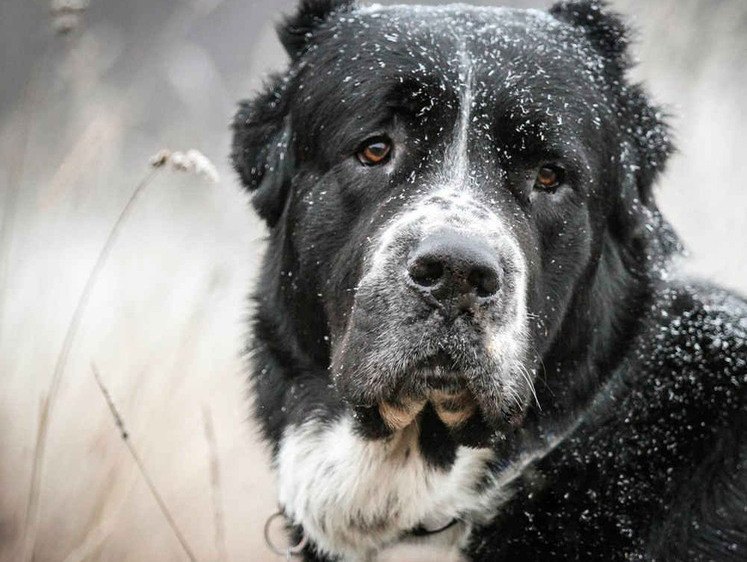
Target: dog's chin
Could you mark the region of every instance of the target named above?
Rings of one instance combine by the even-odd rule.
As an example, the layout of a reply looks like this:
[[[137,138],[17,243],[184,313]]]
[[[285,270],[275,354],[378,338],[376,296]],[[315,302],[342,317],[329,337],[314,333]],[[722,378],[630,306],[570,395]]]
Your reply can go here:
[[[510,420],[497,424],[489,422],[471,397],[463,395],[445,397],[439,395],[435,399],[424,401],[420,400],[404,403],[383,402],[373,406],[362,405],[352,406],[356,432],[363,438],[369,440],[380,440],[389,438],[414,427],[417,432],[434,430],[434,424],[439,425],[453,444],[474,448],[494,448],[516,431],[518,425]]]
[[[389,392],[382,393],[374,400],[347,400],[353,411],[358,431],[364,438],[375,439],[385,438],[414,426],[421,427],[425,417],[431,424],[435,420],[443,426],[455,443],[472,447],[486,447],[510,434],[522,424],[526,401],[500,399],[500,393],[482,390],[492,384],[487,373],[465,372],[454,369],[451,359],[444,360],[440,357],[430,357],[411,368]]]
[[[528,370],[514,349],[508,348],[502,354],[486,344],[485,330],[467,321],[446,326],[424,327],[417,335],[404,330],[379,330],[370,317],[360,315],[357,322],[337,338],[333,339],[331,372],[337,393],[352,409],[358,432],[365,437],[375,439],[388,437],[415,424],[421,427],[437,424],[439,432],[448,435],[460,443],[484,442],[490,436],[505,435],[521,423],[530,393],[530,382],[520,374]]]
[[[421,414],[426,405],[430,404],[438,417],[448,429],[456,429],[465,424],[471,417],[477,413],[477,404],[469,389],[459,389],[449,385],[438,385],[442,388],[429,388],[419,395],[403,397],[395,400],[383,401],[378,404],[378,410],[384,424],[393,432],[402,430],[414,423]]]

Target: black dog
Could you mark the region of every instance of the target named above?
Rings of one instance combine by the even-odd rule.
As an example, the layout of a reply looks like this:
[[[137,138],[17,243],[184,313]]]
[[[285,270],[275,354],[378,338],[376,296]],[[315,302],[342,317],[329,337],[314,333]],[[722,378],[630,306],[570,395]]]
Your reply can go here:
[[[292,58],[288,72],[273,78],[264,92],[241,106],[234,123],[234,164],[272,232],[256,296],[252,378],[256,394],[256,414],[271,445],[279,477],[279,501],[298,539],[306,534],[308,560],[366,560],[399,543],[443,544],[474,560],[747,560],[747,304],[721,290],[669,277],[668,261],[680,246],[656,207],[652,187],[671,150],[667,127],[641,88],[628,82],[625,25],[598,2],[561,3],[546,12],[472,7],[359,6],[349,0],[304,0],[298,13],[280,28],[280,38]]]

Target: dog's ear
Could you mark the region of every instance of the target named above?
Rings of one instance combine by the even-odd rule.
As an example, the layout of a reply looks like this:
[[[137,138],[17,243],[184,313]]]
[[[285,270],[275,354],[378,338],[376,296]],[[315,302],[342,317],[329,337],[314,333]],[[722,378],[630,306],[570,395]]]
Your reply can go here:
[[[297,60],[302,55],[309,45],[309,40],[315,28],[316,28],[334,13],[349,10],[355,5],[355,0],[302,0],[296,14],[287,17],[279,24],[277,29],[280,40],[293,61]]]
[[[622,162],[629,172],[634,173],[637,196],[644,205],[654,210],[653,184],[673,151],[668,127],[662,110],[651,102],[640,85],[629,84],[626,78],[626,72],[632,65],[629,49],[628,29],[620,15],[609,10],[605,2],[597,0],[560,1],[550,9],[550,13],[557,19],[579,30],[602,57],[605,75],[618,104],[624,145],[630,147],[627,162]]]
[[[669,158],[675,149],[671,138],[669,125],[666,121],[666,115],[663,109],[653,104],[646,93],[639,84],[625,86],[620,96],[621,112],[623,123],[627,125],[622,132],[626,143],[632,143],[634,155],[631,161],[622,160],[623,174],[634,174],[637,188],[637,194],[642,204],[655,211],[654,184],[664,169]]]
[[[280,76],[274,76],[266,89],[251,100],[242,101],[233,122],[232,162],[244,185],[252,194],[252,203],[259,214],[271,227],[276,224],[283,212],[292,174],[292,156],[289,146],[291,136],[288,109],[286,99],[286,81]]]
[[[289,99],[292,94],[292,77],[297,68],[295,64],[308,47],[314,30],[334,13],[351,9],[355,4],[355,0],[302,0],[298,10],[294,15],[286,18],[278,27],[278,36],[291,57],[291,68],[286,76],[278,75],[272,77],[266,88],[253,99],[242,101],[233,122],[232,162],[246,188],[253,194],[252,203],[259,214],[272,228],[281,217],[290,188],[294,164],[291,143],[292,136]]]
[[[555,18],[583,31],[589,41],[605,58],[606,62],[619,72],[623,72],[630,64],[628,52],[628,30],[621,17],[607,8],[606,3],[598,0],[578,0],[576,1],[565,1],[557,3],[550,8],[550,12]]]

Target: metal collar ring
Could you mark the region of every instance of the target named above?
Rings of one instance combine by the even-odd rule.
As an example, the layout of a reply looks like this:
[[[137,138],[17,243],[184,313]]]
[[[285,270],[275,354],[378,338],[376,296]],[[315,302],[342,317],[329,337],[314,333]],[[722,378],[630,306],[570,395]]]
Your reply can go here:
[[[285,556],[288,560],[293,556],[301,553],[308,543],[308,535],[304,532],[300,541],[295,545],[287,547],[283,549],[277,547],[272,541],[270,534],[270,530],[272,525],[275,520],[280,518],[285,519],[284,513],[282,511],[278,511],[270,516],[266,522],[264,528],[264,536],[266,544],[272,552],[281,556]]]

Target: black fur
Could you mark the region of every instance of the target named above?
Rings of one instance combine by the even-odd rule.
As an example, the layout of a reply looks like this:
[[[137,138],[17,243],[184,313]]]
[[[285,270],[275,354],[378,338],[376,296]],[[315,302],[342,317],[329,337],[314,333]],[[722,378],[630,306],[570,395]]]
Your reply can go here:
[[[379,414],[377,402],[423,391],[418,365],[434,356],[447,357],[477,398],[481,409],[460,429],[447,429],[429,403],[421,415],[420,450],[432,465],[449,471],[458,446],[492,446],[499,453],[489,470],[498,475],[535,443],[574,429],[550,452],[530,465],[512,485],[513,494],[490,523],[474,530],[466,556],[476,560],[747,560],[747,326],[745,301],[717,289],[670,278],[669,261],[680,245],[655,205],[654,184],[673,149],[662,111],[651,102],[641,86],[628,83],[628,39],[625,24],[599,1],[563,2],[552,7],[546,20],[517,11],[495,13],[455,7],[434,15],[404,7],[383,9],[374,18],[347,0],[304,0],[297,14],[285,20],[278,33],[292,60],[288,72],[272,78],[263,92],[241,105],[234,122],[233,162],[258,212],[272,229],[257,290],[252,362],[256,415],[276,454],[285,428],[313,418],[327,424],[352,411],[362,439],[383,439],[390,435]],[[526,387],[521,406],[494,410],[479,397],[500,394],[483,377],[493,367],[476,345],[484,323],[504,321],[496,310],[486,320],[468,319],[446,327],[393,282],[374,290],[361,286],[371,245],[388,220],[416,201],[441,168],[459,113],[462,77],[457,54],[465,48],[473,59],[474,125],[469,141],[469,168],[491,209],[511,228],[528,264],[527,305],[532,316],[526,370],[535,374],[536,403]],[[356,370],[374,353],[387,322],[399,330],[398,346],[389,355],[407,359],[409,379],[398,373],[373,381]],[[570,188],[551,196],[526,189],[526,175],[548,160],[566,163]],[[397,149],[388,174],[361,167],[355,154],[365,140],[386,133]],[[487,490],[490,474],[477,484]],[[313,543],[307,550],[309,560],[316,556]]]
[[[294,15],[286,18],[282,24],[278,26],[278,35],[281,42],[290,56],[295,60],[299,58],[308,47],[314,30],[334,13],[339,13],[351,9],[354,4],[354,0],[302,0],[300,7]]]

